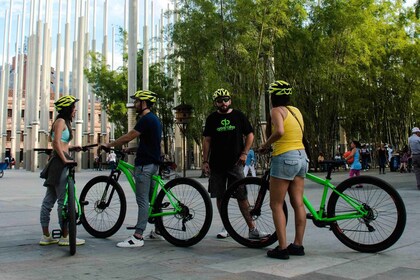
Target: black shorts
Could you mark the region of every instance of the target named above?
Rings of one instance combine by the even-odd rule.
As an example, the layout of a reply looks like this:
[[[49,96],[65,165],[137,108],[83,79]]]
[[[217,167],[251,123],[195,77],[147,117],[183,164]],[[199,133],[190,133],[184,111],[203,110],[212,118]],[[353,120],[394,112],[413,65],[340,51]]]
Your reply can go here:
[[[240,179],[244,178],[243,166],[239,165],[234,165],[231,169],[224,171],[211,171],[208,190],[212,198],[222,199],[225,192],[230,185],[236,181]],[[242,194],[237,194],[236,197],[238,200],[242,200],[246,199],[246,194],[244,193]]]

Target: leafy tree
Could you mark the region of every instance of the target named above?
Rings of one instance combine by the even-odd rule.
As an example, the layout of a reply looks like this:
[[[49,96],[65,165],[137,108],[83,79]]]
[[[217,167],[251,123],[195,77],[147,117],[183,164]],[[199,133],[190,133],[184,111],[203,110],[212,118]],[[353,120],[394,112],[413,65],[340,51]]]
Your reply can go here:
[[[91,85],[95,95],[100,98],[102,106],[108,116],[108,120],[116,125],[116,138],[122,135],[132,128],[128,128],[126,102],[127,104],[128,77],[127,60],[128,58],[126,44],[126,33],[120,28],[121,43],[123,48],[123,57],[124,65],[115,70],[111,70],[108,64],[106,66],[106,58],[99,53],[90,53],[91,63],[90,68],[84,70],[86,78]],[[150,79],[149,82],[149,89],[158,95],[156,107],[156,112],[161,119],[163,127],[164,152],[168,154],[169,148],[170,136],[170,132],[173,128],[173,115],[172,111],[173,105],[173,99],[175,90],[172,79],[163,73],[163,66],[159,64],[150,65],[149,72]],[[137,78],[137,88],[142,89],[143,50],[139,48],[137,56],[137,67],[138,71]]]

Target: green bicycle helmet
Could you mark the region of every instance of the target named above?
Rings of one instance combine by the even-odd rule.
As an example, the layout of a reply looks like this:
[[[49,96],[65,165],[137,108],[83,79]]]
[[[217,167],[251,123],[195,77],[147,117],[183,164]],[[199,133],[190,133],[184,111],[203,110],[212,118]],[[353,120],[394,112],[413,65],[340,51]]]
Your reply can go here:
[[[270,84],[269,88],[268,90],[269,94],[273,94],[277,96],[282,95],[291,95],[292,93],[292,88],[289,83],[286,82],[281,80],[279,80]]]
[[[60,111],[65,108],[68,107],[72,106],[75,102],[79,101],[79,99],[77,99],[73,96],[69,95],[65,95],[65,96],[60,97],[54,104],[56,110],[59,111]]]
[[[149,102],[155,103],[157,99],[157,94],[148,90],[138,90],[134,95],[130,96],[133,99],[137,99],[147,101],[151,101]]]
[[[215,100],[219,97],[231,97],[231,96],[228,90],[221,88],[219,89],[217,89],[213,94],[213,100]]]

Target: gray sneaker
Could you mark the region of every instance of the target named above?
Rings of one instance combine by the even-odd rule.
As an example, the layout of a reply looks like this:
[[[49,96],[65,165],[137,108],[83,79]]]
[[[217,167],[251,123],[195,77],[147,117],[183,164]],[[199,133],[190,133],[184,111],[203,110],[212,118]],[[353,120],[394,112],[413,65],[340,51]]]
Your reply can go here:
[[[265,232],[260,231],[256,228],[249,230],[249,239],[262,239],[270,236],[271,235]]]

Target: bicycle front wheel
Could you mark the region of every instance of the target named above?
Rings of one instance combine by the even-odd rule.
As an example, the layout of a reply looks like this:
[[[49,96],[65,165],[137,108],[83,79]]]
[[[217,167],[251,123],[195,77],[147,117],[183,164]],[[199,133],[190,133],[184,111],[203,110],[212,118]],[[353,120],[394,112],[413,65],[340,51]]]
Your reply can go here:
[[[67,210],[68,230],[68,234],[70,251],[70,255],[74,255],[76,252],[76,236],[77,232],[76,225],[76,212],[75,191],[74,182],[72,178],[68,178],[67,183],[67,193],[68,197],[67,202]]]
[[[331,224],[331,228],[336,237],[345,245],[354,250],[367,253],[375,253],[386,249],[392,246],[401,236],[404,230],[406,222],[406,211],[403,201],[397,191],[390,185],[386,182],[378,178],[369,176],[357,176],[344,181],[337,186],[337,191],[349,197],[353,200],[361,204],[368,214],[362,218],[357,218],[340,220]],[[328,217],[332,217],[349,213],[354,213],[355,209],[348,204],[344,199],[334,192],[329,198],[327,212]]]
[[[126,213],[126,200],[124,192],[121,186],[115,180],[111,179],[107,176],[99,176],[92,179],[86,184],[81,193],[79,200],[83,211],[81,219],[83,227],[93,236],[99,238],[105,238],[113,235],[119,230],[123,223]]]
[[[194,245],[201,241],[207,233],[211,225],[213,212],[212,207],[211,200],[205,188],[198,182],[189,178],[177,178],[168,182],[164,187],[170,194],[169,197],[162,188],[156,199],[154,209],[154,213],[162,213],[175,211],[171,201],[177,204],[182,210],[174,215],[161,216],[156,218],[156,224],[157,228],[165,239],[173,245],[181,247],[186,247]]]
[[[271,245],[277,241],[277,237],[270,206],[270,193],[268,189],[268,185],[262,178],[254,177],[247,177],[234,182],[226,191],[221,204],[221,217],[225,228],[232,238],[239,243],[250,248],[262,248]],[[249,233],[249,223],[252,223],[258,230],[262,238],[257,238]],[[288,213],[286,203],[284,203],[284,212],[287,221]]]

